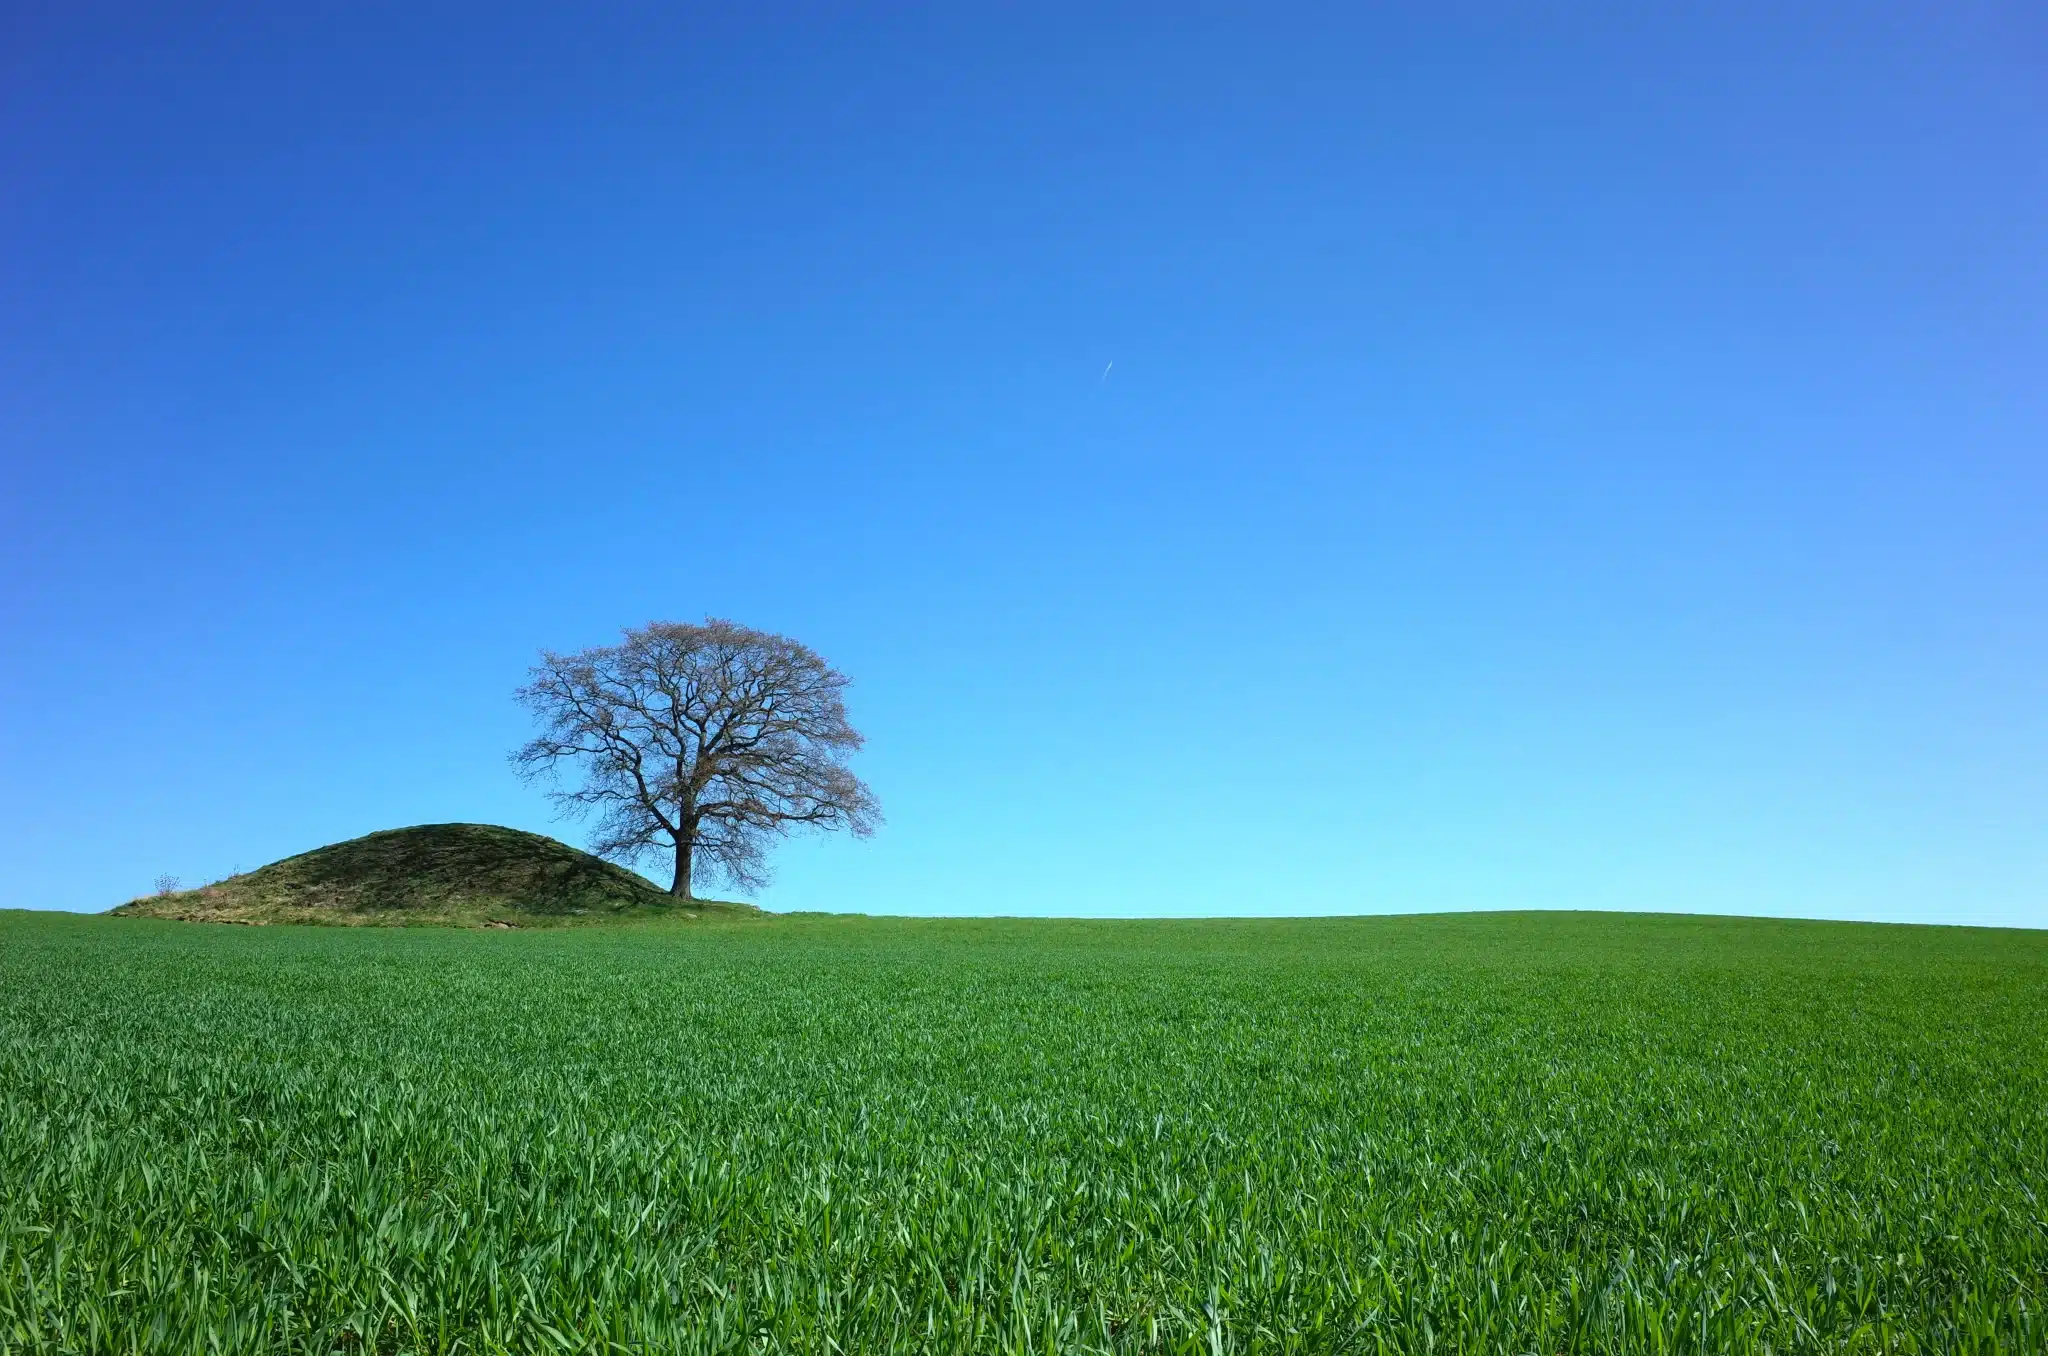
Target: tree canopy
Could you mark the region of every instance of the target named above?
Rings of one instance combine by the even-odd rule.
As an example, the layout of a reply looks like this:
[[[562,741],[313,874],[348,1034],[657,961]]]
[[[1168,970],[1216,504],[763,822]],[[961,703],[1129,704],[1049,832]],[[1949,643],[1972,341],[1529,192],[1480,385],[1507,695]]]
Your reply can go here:
[[[567,654],[545,651],[516,696],[537,718],[542,732],[511,755],[522,775],[555,782],[552,798],[567,815],[597,817],[592,852],[624,863],[655,856],[673,859],[671,894],[688,899],[698,876],[718,877],[745,891],[767,883],[766,847],[794,829],[842,830],[868,837],[882,820],[873,792],[846,766],[864,740],[848,721],[842,694],[850,680],[798,641],[715,618],[700,624],[657,622],[623,632],[620,643]]]

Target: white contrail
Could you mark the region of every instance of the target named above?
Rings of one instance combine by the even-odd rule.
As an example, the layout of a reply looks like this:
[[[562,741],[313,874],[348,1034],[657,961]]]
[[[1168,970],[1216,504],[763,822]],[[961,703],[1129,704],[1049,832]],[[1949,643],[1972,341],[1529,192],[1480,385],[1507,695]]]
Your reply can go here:
[[[1113,360],[1106,365],[1100,381],[1105,382],[1113,365]]]

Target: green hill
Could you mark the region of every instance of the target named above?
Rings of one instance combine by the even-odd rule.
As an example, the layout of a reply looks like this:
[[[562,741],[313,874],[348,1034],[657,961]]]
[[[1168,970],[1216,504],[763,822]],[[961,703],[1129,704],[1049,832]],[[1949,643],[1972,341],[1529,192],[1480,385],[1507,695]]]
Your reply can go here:
[[[112,911],[118,915],[215,922],[331,924],[361,926],[542,926],[662,917],[691,918],[708,914],[755,914],[751,906],[708,902],[680,903],[639,875],[553,839],[503,826],[445,823],[388,830],[310,851],[197,889],[139,898]]]

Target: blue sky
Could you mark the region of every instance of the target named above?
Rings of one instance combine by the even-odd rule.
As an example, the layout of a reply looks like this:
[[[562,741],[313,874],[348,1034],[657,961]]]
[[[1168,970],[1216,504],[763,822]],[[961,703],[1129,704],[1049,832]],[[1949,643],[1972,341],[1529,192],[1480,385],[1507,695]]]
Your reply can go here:
[[[510,694],[537,649],[603,643],[629,623],[719,615],[802,637],[845,670],[888,826],[870,843],[824,840],[785,849],[769,907],[952,913],[1299,913],[1514,907],[1629,908],[2048,925],[2048,16],[2035,4],[1914,5],[729,8],[283,5],[7,9],[0,22],[0,861],[0,906],[102,909],[173,873],[192,883],[379,827],[494,820],[579,838],[504,761],[528,729]]]

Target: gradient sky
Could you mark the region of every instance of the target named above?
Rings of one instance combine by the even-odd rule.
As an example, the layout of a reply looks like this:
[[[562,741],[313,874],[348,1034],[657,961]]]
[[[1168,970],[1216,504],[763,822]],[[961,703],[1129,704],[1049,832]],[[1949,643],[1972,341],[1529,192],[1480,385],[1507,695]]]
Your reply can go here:
[[[1299,913],[1551,906],[2048,925],[2048,12],[2036,3],[1921,5],[709,7],[11,5],[0,12],[0,906],[103,909],[174,873],[190,884],[380,827],[453,819],[505,822],[582,841],[505,763],[528,726],[510,696],[537,648],[604,643],[626,624],[719,615],[804,638],[845,671],[888,824],[874,841],[817,840],[784,849],[768,907],[952,913]]]

